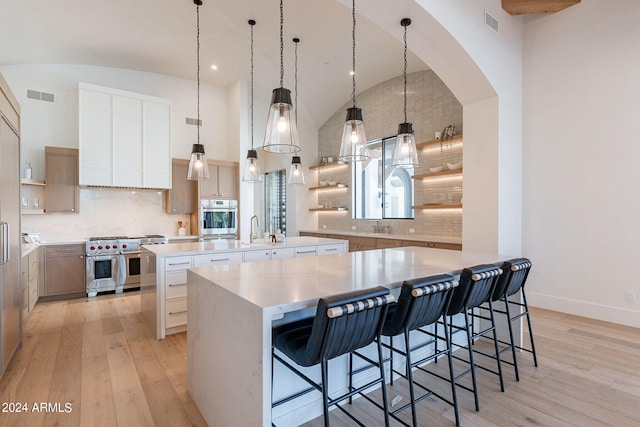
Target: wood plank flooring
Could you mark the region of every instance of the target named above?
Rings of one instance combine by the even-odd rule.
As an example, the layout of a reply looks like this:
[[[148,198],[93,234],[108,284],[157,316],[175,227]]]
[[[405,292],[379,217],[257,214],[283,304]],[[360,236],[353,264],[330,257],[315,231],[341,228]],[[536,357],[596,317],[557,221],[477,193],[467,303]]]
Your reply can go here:
[[[171,335],[160,341],[152,339],[139,312],[139,292],[101,296],[91,300],[83,299],[38,303],[24,326],[23,343],[0,382],[0,403],[18,402],[27,403],[28,413],[0,413],[0,426],[206,426],[205,422],[186,390],[186,333]],[[479,372],[480,412],[475,412],[471,392],[458,391],[462,426],[640,426],[640,330],[535,308],[532,314],[540,367],[534,368],[530,355],[523,353],[519,356],[521,381],[515,382],[512,366],[504,366],[506,393],[501,393],[495,375]],[[418,405],[421,426],[454,426],[452,407],[430,397]],[[379,412],[359,398],[349,409],[363,416],[367,426],[382,425]],[[390,398],[399,395],[407,402],[406,385],[400,381],[388,388]],[[337,411],[332,411],[331,420],[334,426],[354,425]],[[48,411],[33,411],[33,404],[52,403]],[[322,426],[322,419],[315,419],[304,426]],[[405,412],[402,419],[409,420],[410,412]]]

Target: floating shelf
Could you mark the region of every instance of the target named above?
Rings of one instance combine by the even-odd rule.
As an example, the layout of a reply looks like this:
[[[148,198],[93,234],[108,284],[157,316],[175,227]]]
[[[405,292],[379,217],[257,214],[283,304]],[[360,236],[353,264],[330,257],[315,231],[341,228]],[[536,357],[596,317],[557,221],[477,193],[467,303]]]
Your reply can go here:
[[[344,166],[348,166],[348,163],[341,162],[339,161],[335,161],[337,162],[328,163],[323,165],[311,166],[308,168],[311,170],[320,170],[328,168]]]
[[[308,210],[311,211],[324,212],[335,211],[347,211],[348,209],[344,207],[333,207],[331,208],[312,208]]]
[[[21,179],[21,184],[25,185],[29,185],[44,186],[46,185],[45,181],[41,180]]]
[[[349,185],[345,184],[337,183],[339,184],[332,185],[320,186],[314,187],[310,187],[309,190],[329,189],[333,189],[348,188],[348,186]]]
[[[420,143],[416,144],[416,150],[423,150],[436,148],[440,148],[441,146],[445,146],[452,143],[456,144],[462,143],[463,139],[462,133],[454,136],[450,139],[442,140],[433,140]]]
[[[440,172],[422,174],[418,175],[414,175],[410,178],[415,179],[424,179],[444,177],[449,177],[462,176],[462,169],[457,169],[455,170],[444,170]]]
[[[418,205],[412,206],[412,209],[419,210],[433,210],[454,209],[460,209],[462,208],[462,204],[432,204],[428,205]]]

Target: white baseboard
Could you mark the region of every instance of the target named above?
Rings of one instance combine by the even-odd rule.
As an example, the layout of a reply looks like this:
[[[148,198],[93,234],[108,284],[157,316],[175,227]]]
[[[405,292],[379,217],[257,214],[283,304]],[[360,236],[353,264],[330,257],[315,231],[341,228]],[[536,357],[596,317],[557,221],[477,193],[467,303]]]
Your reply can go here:
[[[640,328],[640,310],[633,310],[623,307],[619,307],[560,297],[532,292],[527,292],[527,298],[530,306],[537,307],[570,314],[624,325],[633,327]]]

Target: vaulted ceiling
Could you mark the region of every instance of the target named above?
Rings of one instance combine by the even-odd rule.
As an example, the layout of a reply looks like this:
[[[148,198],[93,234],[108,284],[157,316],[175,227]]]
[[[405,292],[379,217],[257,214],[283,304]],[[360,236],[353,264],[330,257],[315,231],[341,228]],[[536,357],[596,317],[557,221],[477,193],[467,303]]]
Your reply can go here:
[[[195,79],[196,61],[196,8],[192,0],[32,0],[3,2],[0,18],[0,64],[82,64],[124,68]],[[336,0],[286,0],[284,4],[285,87],[293,87],[293,37],[299,37],[299,102],[318,127],[338,108],[349,100],[351,91],[351,9]],[[200,9],[201,21],[201,80],[225,87],[240,78],[249,79],[249,19],[255,19],[255,68],[256,90],[268,98],[272,89],[279,85],[279,0],[205,0]],[[397,28],[381,29],[361,16],[357,17],[357,72],[358,92],[402,73],[402,28],[399,23],[404,11],[398,10]],[[427,69],[426,65],[409,52],[409,72]],[[360,1],[356,7],[366,7],[366,2]],[[411,50],[411,26],[408,37]],[[213,64],[219,68],[216,72],[210,68]]]

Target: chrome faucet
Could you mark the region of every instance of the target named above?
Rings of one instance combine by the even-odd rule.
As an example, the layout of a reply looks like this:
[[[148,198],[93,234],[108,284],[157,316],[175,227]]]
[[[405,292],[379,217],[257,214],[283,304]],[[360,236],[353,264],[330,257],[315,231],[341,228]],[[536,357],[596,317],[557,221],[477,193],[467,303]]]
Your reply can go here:
[[[254,241],[258,238],[258,234],[254,234],[253,226],[254,218],[256,221],[256,226],[258,229],[258,233],[259,231],[260,226],[259,221],[259,219],[257,215],[253,215],[250,220],[250,243],[254,243]]]

